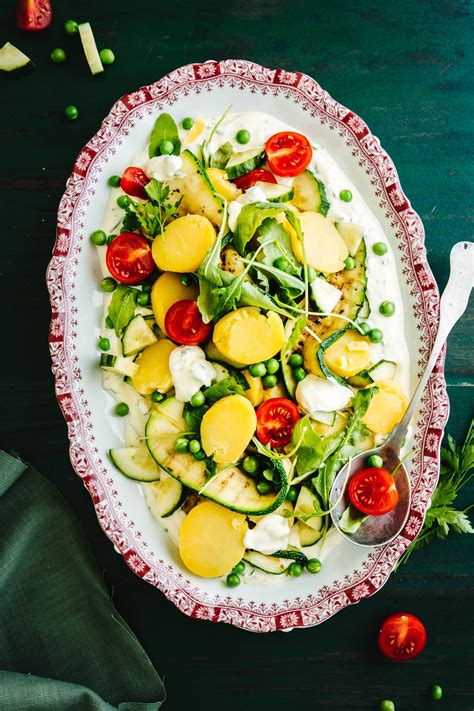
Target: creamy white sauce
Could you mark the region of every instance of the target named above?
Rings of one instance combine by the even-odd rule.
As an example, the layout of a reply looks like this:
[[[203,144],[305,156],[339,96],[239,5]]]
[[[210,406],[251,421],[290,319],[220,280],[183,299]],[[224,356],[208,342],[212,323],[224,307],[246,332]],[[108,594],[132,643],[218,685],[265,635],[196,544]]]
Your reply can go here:
[[[216,376],[216,372],[213,366],[206,360],[206,356],[203,350],[197,346],[179,346],[172,351],[169,358],[169,367],[177,399],[183,402],[188,402],[194,394],[198,392],[202,386],[209,387],[212,381]]]
[[[175,177],[181,176],[182,159],[178,156],[172,155],[160,155],[152,158],[148,160],[145,166],[144,171],[148,177],[161,181],[169,180]]]
[[[322,378],[313,374],[308,374],[304,379],[298,383],[295,394],[297,402],[306,413],[310,414],[318,411],[331,412],[345,408],[349,403],[353,396],[353,392],[348,388],[331,379]]]
[[[264,554],[271,554],[278,550],[283,550],[287,549],[290,532],[289,520],[275,513],[271,513],[261,518],[257,523],[254,528],[248,530],[245,535],[244,544],[246,548],[260,552]]]

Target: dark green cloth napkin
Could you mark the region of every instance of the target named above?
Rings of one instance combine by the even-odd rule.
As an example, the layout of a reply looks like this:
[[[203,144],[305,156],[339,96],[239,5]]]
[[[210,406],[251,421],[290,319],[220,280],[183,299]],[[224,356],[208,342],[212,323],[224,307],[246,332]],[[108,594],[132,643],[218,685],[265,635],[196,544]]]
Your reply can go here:
[[[136,637],[111,604],[107,590],[80,526],[68,504],[56,489],[32,467],[0,450],[0,709],[11,711],[85,711],[89,710],[152,711],[159,709],[166,697],[163,683]]]

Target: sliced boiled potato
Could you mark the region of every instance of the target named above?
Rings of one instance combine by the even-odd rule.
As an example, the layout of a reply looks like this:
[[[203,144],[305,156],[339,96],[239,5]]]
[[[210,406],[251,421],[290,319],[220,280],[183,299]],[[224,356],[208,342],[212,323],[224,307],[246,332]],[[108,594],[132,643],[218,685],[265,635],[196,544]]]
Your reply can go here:
[[[195,300],[199,292],[197,284],[194,282],[188,286],[181,284],[181,274],[167,271],[160,275],[153,285],[151,292],[151,300],[153,312],[157,323],[161,330],[165,330],[164,322],[166,313],[171,306],[178,301],[187,299],[190,300]]]
[[[354,375],[367,367],[371,358],[371,349],[369,339],[358,332],[351,329],[345,332],[327,348],[324,354],[324,359],[327,366],[332,372],[342,377],[348,377]]]
[[[235,200],[242,192],[236,185],[227,179],[226,171],[216,168],[208,168],[206,171],[209,178],[217,194],[224,198],[225,200],[230,201]]]
[[[265,388],[263,392],[263,401],[275,398],[287,397],[287,393],[285,388],[279,380],[276,385],[270,388]]]
[[[171,375],[169,368],[169,358],[170,354],[177,346],[168,339],[163,339],[148,347],[140,353],[135,362],[138,366],[138,370],[132,378],[132,383],[136,390],[143,395],[148,395],[157,390],[162,393],[168,392],[173,386]]]
[[[192,272],[197,270],[210,248],[216,240],[216,232],[211,222],[203,215],[188,214],[173,221],[166,226],[162,235],[158,235],[155,239],[152,246],[152,253],[155,263],[161,271],[181,272]]]
[[[218,321],[214,329],[213,340],[219,350],[227,357],[247,365],[266,360],[279,352],[286,340],[283,323],[279,315],[271,311],[266,314],[261,313],[259,308],[253,307],[241,307],[227,314]]]
[[[408,406],[408,399],[402,389],[392,381],[385,380],[381,380],[374,383],[379,389],[370,402],[368,409],[361,421],[373,432],[377,434],[385,434],[390,432],[401,420]]]
[[[310,335],[305,341],[303,346],[302,353],[304,361],[304,366],[307,371],[315,375],[322,377],[324,376],[320,368],[317,356],[317,352],[320,346],[317,340]]]
[[[213,456],[217,463],[227,465],[239,460],[247,447],[256,429],[256,416],[253,406],[246,397],[237,394],[224,397],[212,405],[204,415],[201,424],[201,435],[202,447],[208,456]]]
[[[200,503],[190,511],[182,523],[179,535],[179,552],[184,565],[193,573],[202,577],[212,578],[227,574],[242,558],[245,552],[244,539],[248,526],[245,516],[231,511],[213,502]]]
[[[205,346],[205,350],[208,360],[222,362],[232,366],[239,369],[244,368],[246,364],[240,362],[228,357],[218,349],[215,343],[211,339]]]
[[[318,212],[301,212],[299,217],[303,234],[307,263],[319,271],[326,273],[334,273],[340,271],[344,268],[344,261],[348,255],[347,246],[332,222]],[[291,236],[292,249],[299,262],[304,263],[302,244],[294,232]]]
[[[244,370],[243,374],[249,385],[249,390],[248,388],[244,393],[245,396],[255,408],[262,402],[264,396],[264,392],[262,380],[260,377],[255,377],[250,374],[248,370]]]

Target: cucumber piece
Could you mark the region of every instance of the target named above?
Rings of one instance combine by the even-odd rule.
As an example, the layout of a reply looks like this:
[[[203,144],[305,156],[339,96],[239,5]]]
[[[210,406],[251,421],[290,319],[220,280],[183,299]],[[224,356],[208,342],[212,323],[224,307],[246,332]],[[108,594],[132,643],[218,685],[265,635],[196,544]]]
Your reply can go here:
[[[305,525],[316,531],[320,531],[323,524],[323,517],[315,515],[311,516],[314,511],[314,496],[308,488],[303,485],[300,490],[295,506],[294,513],[297,518],[303,517]]]
[[[256,551],[246,551],[244,555],[243,559],[254,567],[269,574],[276,575],[280,575],[286,572],[292,561],[289,559],[275,557],[266,555]]]
[[[148,346],[154,343],[158,340],[142,315],[139,314],[133,317],[124,331],[122,339],[122,344],[124,356],[129,356],[134,355]]]
[[[94,75],[100,73],[104,70],[97,47],[90,23],[86,22],[79,25],[78,27],[79,33],[85,56],[92,74]]]
[[[265,182],[259,182],[255,183],[255,187],[259,187],[265,194],[267,201],[272,202],[283,203],[291,201],[294,195],[294,188],[290,186]]]
[[[256,148],[240,152],[234,153],[229,160],[225,168],[228,179],[232,180],[246,174],[259,167],[265,160],[266,155],[264,148]]]
[[[197,461],[188,453],[177,453],[174,448],[175,441],[179,434],[187,429],[183,416],[184,404],[173,398],[169,398],[150,415],[145,430],[147,445],[152,456],[162,469],[193,491],[202,492],[202,496],[210,499],[234,511],[250,515],[264,515],[277,509],[286,497],[288,486],[286,474],[281,464],[277,461],[271,464],[280,479],[281,487],[279,491],[263,495],[259,494],[254,480],[236,466],[229,467],[214,476],[204,489],[206,482],[206,470],[204,461]]]
[[[365,298],[361,307],[357,315],[358,318],[362,320],[368,318],[371,312],[369,302],[367,298]]]
[[[160,471],[158,466],[151,456],[147,447],[125,447],[127,448],[109,449],[109,455],[112,461],[118,470],[128,478],[144,482],[151,482],[160,480]]]
[[[303,547],[307,547],[313,545],[321,538],[322,534],[322,530],[317,530],[311,527],[300,521],[298,524],[298,533],[300,541],[300,545]],[[322,523],[321,526],[322,529]]]
[[[34,69],[35,66],[28,56],[23,53],[19,49],[9,42],[6,42],[0,49],[0,71],[4,73],[5,76],[17,77]]]
[[[354,257],[358,250],[364,233],[364,229],[362,226],[352,223],[341,222],[335,224],[336,228],[346,244],[349,252],[350,256]]]
[[[310,417],[314,420],[323,424],[330,426],[334,424],[336,413],[334,412],[316,411],[312,411]]]
[[[348,329],[349,327],[345,326],[345,327],[334,332],[324,340],[321,343],[316,353],[317,358],[320,369],[324,376],[327,378],[336,380],[340,385],[347,385],[347,381],[331,371],[326,364],[324,357],[325,350],[341,337]]]
[[[230,377],[230,372],[225,366],[218,362],[214,361],[209,361],[214,368],[216,372],[216,377],[214,378],[214,382],[220,382],[226,378]]]
[[[293,184],[294,192],[293,205],[300,210],[305,211],[316,211],[326,216],[330,206],[326,193],[324,184],[309,170],[305,170],[304,172],[294,178]]]
[[[366,387],[373,383],[373,379],[368,370],[363,370],[358,373],[354,375],[347,378],[347,383],[353,387],[362,388]]]
[[[310,282],[311,294],[318,310],[327,313],[331,313],[342,296],[342,292],[331,284],[321,277],[317,277],[312,281]]]
[[[120,356],[116,356],[107,354],[101,354],[100,361],[100,367],[107,371],[109,371],[124,376],[133,377],[136,373],[138,369],[138,365],[134,363],[131,359]]]
[[[172,202],[176,200],[176,191],[182,197],[181,207],[188,213],[204,215],[215,225],[220,226],[222,222],[224,207],[224,201],[215,191],[203,165],[197,157],[189,149],[181,153],[183,178],[175,178],[168,183],[171,190]]]
[[[163,473],[162,478],[158,481],[146,485],[145,490],[145,497],[149,508],[154,518],[158,520],[169,516],[175,512],[179,507],[183,498],[183,487],[179,481]]]
[[[396,373],[397,365],[395,362],[386,360],[379,360],[375,365],[368,369],[368,373],[369,373],[373,381],[382,380],[393,380]]]

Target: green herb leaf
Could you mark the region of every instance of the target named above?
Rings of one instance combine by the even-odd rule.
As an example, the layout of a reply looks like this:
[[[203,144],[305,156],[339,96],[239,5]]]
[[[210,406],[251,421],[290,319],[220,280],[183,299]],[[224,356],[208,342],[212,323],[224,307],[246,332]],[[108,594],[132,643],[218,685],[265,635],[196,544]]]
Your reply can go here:
[[[242,284],[238,305],[241,306],[253,306],[269,310],[272,310],[288,318],[288,313],[279,307],[268,293],[261,289],[256,285],[245,280]]]
[[[123,284],[119,284],[113,293],[111,301],[108,310],[108,314],[113,324],[116,334],[120,337],[123,330],[128,324],[133,316],[136,307],[137,291]]]
[[[211,156],[210,161],[210,167],[220,169],[224,169],[233,153],[233,148],[231,142],[226,142]]]
[[[311,426],[309,414],[297,421],[292,436],[292,445],[295,446],[301,439],[301,443],[297,451],[296,470],[299,478],[315,471],[320,465],[322,461],[324,450],[324,446],[322,440],[313,430]]]
[[[169,186],[163,187],[162,183],[154,179],[145,186],[145,191],[150,201],[143,203],[139,203],[129,198],[127,206],[124,208],[126,213],[123,219],[123,226],[126,231],[134,231],[139,230],[146,238],[153,239],[157,234],[162,233],[167,223],[176,217],[181,200],[181,197],[173,202]]]
[[[185,403],[183,411],[183,416],[189,431],[194,432],[199,432],[202,419],[204,415],[208,408],[206,404],[196,407],[191,406],[190,403]]]
[[[239,384],[233,376],[225,378],[219,382],[214,384],[207,388],[204,392],[205,397],[211,404],[224,397],[238,393],[242,393],[244,389],[241,384]]]
[[[261,261],[269,266],[273,266],[275,260],[280,257],[284,257],[287,261],[290,267],[290,273],[295,276],[300,276],[302,269],[301,265],[296,258],[293,252],[291,244],[291,238],[287,230],[273,218],[267,218],[262,224],[259,230],[259,235],[257,240],[263,247],[263,257]]]
[[[171,141],[174,147],[173,154],[178,155],[180,154],[181,146],[177,125],[171,115],[167,113],[162,113],[157,119],[151,133],[149,147],[149,158],[160,155],[159,147],[163,140]]]
[[[355,533],[359,528],[369,517],[356,509],[351,503],[345,510],[342,515],[339,521],[339,526],[341,530],[347,533]]]
[[[239,215],[235,226],[234,235],[234,244],[238,252],[243,255],[247,244],[252,238],[267,218],[273,218],[284,212],[288,220],[295,230],[299,239],[303,239],[299,220],[293,211],[283,204],[275,203],[262,202],[244,205]]]

